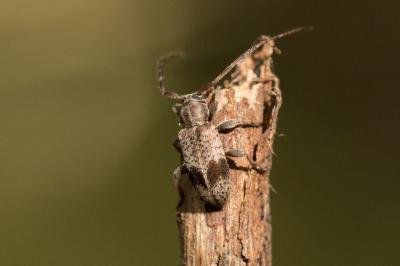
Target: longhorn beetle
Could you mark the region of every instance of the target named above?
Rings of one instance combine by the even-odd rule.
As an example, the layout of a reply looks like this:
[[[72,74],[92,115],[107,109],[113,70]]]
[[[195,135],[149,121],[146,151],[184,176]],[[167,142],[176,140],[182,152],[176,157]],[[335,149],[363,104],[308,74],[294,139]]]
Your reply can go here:
[[[202,199],[209,205],[219,208],[223,207],[229,193],[230,188],[229,169],[227,157],[246,157],[250,164],[251,168],[261,173],[265,173],[267,169],[260,166],[247,154],[243,150],[237,149],[224,150],[218,133],[233,129],[240,126],[246,126],[257,127],[262,125],[251,124],[237,120],[227,120],[217,125],[210,123],[213,112],[212,108],[209,109],[207,102],[207,95],[213,91],[218,83],[242,60],[264,45],[269,44],[275,49],[274,44],[274,40],[282,37],[306,29],[302,27],[281,34],[274,37],[262,36],[251,47],[235,60],[205,88],[190,94],[180,95],[174,92],[166,90],[164,83],[164,73],[163,75],[164,64],[171,59],[184,56],[182,52],[176,52],[170,53],[160,58],[157,64],[157,71],[159,87],[161,94],[173,100],[179,101],[173,106],[173,111],[180,117],[182,128],[179,132],[176,140],[174,143],[175,148],[181,153],[183,159],[183,163],[175,169],[173,174],[175,185],[178,186],[179,178],[186,173]]]

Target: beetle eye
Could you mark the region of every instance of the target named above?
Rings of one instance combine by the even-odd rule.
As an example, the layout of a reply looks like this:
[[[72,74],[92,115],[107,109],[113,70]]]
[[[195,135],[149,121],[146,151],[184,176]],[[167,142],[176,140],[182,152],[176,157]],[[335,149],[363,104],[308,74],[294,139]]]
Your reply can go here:
[[[172,111],[176,114],[180,114],[179,113],[182,106],[179,104],[177,104],[172,107]]]
[[[193,97],[192,98],[196,100],[205,100],[204,96],[200,94],[195,94],[191,96]]]

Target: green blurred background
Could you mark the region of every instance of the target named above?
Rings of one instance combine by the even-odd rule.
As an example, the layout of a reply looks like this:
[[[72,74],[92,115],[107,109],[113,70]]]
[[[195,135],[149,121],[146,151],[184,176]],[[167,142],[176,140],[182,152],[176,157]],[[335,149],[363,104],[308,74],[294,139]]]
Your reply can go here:
[[[179,244],[175,216],[177,197],[170,175],[180,159],[171,145],[178,128],[177,119],[171,111],[171,102],[160,96],[155,83],[155,62],[158,56],[170,50],[183,49],[189,58],[168,67],[167,84],[181,92],[190,92],[213,78],[261,34],[276,34],[297,26],[314,25],[315,32],[298,34],[278,41],[283,54],[275,57],[275,72],[281,77],[284,100],[278,130],[286,136],[276,140],[272,184],[279,192],[272,197],[274,266],[313,265],[364,266],[399,265],[400,209],[399,117],[399,8],[388,1],[275,1],[162,1],[116,0],[80,1],[19,0],[1,2],[0,15],[0,266],[93,265],[177,265],[179,261]]]

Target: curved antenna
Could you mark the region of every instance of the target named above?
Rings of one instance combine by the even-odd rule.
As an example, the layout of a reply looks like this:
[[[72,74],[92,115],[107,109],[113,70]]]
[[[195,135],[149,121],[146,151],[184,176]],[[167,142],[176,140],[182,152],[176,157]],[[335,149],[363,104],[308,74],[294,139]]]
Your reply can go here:
[[[269,41],[279,39],[298,32],[306,30],[309,31],[314,29],[315,28],[308,26],[304,26],[306,27],[299,27],[285,32],[272,37],[271,37],[264,35],[260,36],[254,44],[247,50],[241,55],[237,58],[229,65],[210,83],[210,87],[212,88],[213,87],[217,84],[241,61],[246,57],[250,55],[262,46]]]
[[[175,51],[177,52],[170,52],[159,58],[157,62],[157,74],[159,87],[161,94],[171,99],[176,100],[181,100],[185,97],[174,92],[166,90],[164,82],[165,77],[164,72],[164,68],[165,64],[173,59],[178,58],[184,58],[184,52],[180,51]]]

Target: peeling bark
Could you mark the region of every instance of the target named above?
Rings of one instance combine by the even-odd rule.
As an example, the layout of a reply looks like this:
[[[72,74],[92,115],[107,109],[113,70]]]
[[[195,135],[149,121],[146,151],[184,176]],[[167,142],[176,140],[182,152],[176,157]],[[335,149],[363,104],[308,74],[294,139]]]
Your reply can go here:
[[[271,265],[271,226],[269,170],[266,174],[261,174],[254,170],[248,170],[249,164],[245,158],[230,160],[230,195],[222,210],[216,211],[208,210],[193,187],[188,178],[182,178],[179,184],[181,199],[177,208],[177,219],[181,241],[182,265]],[[257,128],[248,127],[238,128],[221,136],[225,150],[232,148],[239,148],[245,150],[258,162],[270,169],[273,152],[272,148],[280,102],[279,82],[271,70],[271,57],[273,50],[271,43],[266,43],[263,47],[247,58],[240,62],[231,75],[230,80],[225,82],[223,86],[216,89],[210,100],[218,102],[218,108],[211,122],[217,124],[228,119],[235,119],[265,125]],[[265,82],[256,82],[260,80]]]

